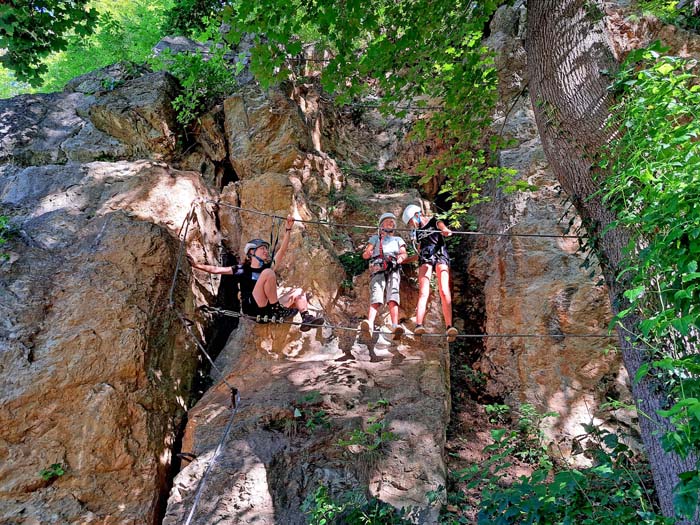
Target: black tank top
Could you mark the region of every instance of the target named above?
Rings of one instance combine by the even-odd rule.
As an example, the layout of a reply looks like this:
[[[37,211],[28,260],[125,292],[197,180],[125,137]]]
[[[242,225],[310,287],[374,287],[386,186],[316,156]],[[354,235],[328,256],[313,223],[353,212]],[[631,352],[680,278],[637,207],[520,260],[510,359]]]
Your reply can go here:
[[[430,246],[434,246],[433,251],[437,251],[440,247],[445,246],[445,241],[443,236],[437,226],[437,220],[435,217],[431,217],[427,224],[416,229],[416,240],[420,250],[424,250]]]
[[[233,267],[233,276],[236,280],[240,291],[241,303],[243,313],[250,314],[256,313],[251,307],[257,307],[253,295],[253,290],[262,271],[272,266],[268,263],[259,268],[253,268],[247,264],[237,265]]]

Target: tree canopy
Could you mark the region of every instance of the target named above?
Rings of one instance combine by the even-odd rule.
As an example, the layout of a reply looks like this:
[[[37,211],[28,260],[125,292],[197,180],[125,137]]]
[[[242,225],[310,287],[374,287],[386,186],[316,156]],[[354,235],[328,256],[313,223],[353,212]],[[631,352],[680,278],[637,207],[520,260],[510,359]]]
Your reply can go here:
[[[485,199],[481,189],[486,180],[496,177],[506,189],[524,188],[525,184],[514,182],[509,171],[497,168],[488,153],[491,136],[487,133],[497,98],[497,76],[491,53],[482,45],[482,38],[488,22],[502,0],[437,2],[427,0],[382,0],[369,4],[360,0],[352,0],[340,3],[329,0],[300,1],[268,0],[253,3],[237,0],[224,9],[223,20],[232,28],[228,38],[235,43],[246,33],[255,35],[255,46],[252,53],[251,68],[263,85],[291,78],[297,82],[312,81],[305,72],[322,70],[320,82],[325,91],[333,95],[337,104],[373,101],[381,111],[402,116],[410,110],[424,115],[416,120],[412,133],[415,138],[425,138],[428,134],[445,146],[438,155],[423,161],[419,168],[427,179],[439,175],[442,182],[441,192],[451,200],[451,217],[455,222],[465,218],[468,207]]]
[[[36,87],[42,83],[42,75],[49,69],[43,60],[53,52],[65,49],[68,44],[68,37],[73,34],[86,35],[92,31],[97,17],[97,10],[88,7],[89,0],[11,0],[0,4],[0,49],[4,48],[5,52],[0,58],[0,63],[14,71],[18,78]]]

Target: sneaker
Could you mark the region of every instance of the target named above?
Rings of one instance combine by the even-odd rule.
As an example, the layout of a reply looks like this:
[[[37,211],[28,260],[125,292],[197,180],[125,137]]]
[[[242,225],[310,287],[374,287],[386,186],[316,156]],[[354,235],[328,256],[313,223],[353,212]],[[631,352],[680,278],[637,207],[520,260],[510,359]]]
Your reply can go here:
[[[399,340],[404,333],[404,328],[400,325],[394,325],[391,330],[393,335],[393,340]]]
[[[447,342],[450,343],[454,342],[456,339],[458,334],[458,330],[452,326],[448,326],[446,330]]]
[[[415,327],[414,331],[413,331],[415,335],[422,335],[426,333],[427,331],[425,327],[421,324],[417,324]]]
[[[359,330],[367,334],[371,334],[372,330],[369,320],[366,319],[361,322],[359,326]]]
[[[302,323],[300,327],[300,332],[305,332],[309,331],[313,327],[318,327],[324,325],[324,318],[320,316],[315,317],[308,312],[304,312],[302,315]]]
[[[289,308],[281,306],[279,302],[270,305],[270,311],[273,317],[279,320],[288,320],[294,317],[298,313],[298,309],[294,308]]]

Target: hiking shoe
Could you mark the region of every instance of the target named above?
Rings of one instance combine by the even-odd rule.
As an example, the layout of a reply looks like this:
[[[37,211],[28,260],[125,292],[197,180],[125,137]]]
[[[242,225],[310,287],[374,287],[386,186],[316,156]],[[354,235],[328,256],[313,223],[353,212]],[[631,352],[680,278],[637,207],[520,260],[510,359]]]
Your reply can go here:
[[[359,326],[359,330],[367,334],[371,334],[372,332],[372,327],[370,324],[369,320],[366,319],[361,322]]]
[[[454,342],[456,339],[458,334],[458,330],[454,327],[452,326],[448,326],[446,330],[447,342],[450,343]]]
[[[270,311],[273,317],[279,320],[288,320],[294,317],[298,313],[298,309],[294,308],[289,308],[281,306],[279,302],[270,305]]]
[[[393,335],[393,340],[399,340],[404,333],[405,332],[404,328],[400,325],[394,325],[391,330]]]
[[[416,335],[422,335],[426,333],[427,331],[425,327],[421,324],[417,324],[413,332]]]
[[[302,315],[302,323],[300,327],[300,332],[305,332],[309,331],[313,327],[318,327],[324,325],[324,318],[320,316],[315,317],[308,312],[304,312]]]

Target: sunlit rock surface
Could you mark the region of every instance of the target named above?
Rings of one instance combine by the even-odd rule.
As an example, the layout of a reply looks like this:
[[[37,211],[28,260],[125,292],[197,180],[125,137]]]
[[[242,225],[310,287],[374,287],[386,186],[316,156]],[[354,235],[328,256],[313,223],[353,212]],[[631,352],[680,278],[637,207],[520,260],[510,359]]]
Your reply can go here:
[[[158,514],[171,463],[171,451],[185,412],[198,359],[195,346],[188,340],[178,319],[167,306],[178,248],[177,233],[195,197],[211,195],[196,173],[180,172],[150,160],[100,162],[95,159],[131,156],[133,152],[125,143],[97,131],[85,116],[96,97],[75,92],[22,97],[0,102],[0,120],[4,129],[0,146],[0,213],[9,216],[14,235],[3,248],[9,257],[0,264],[0,511],[1,523],[152,523]],[[175,289],[174,302],[191,317],[193,297],[181,279]],[[40,473],[54,464],[61,464],[65,474],[45,481]],[[211,253],[213,245],[200,234],[191,237],[189,243]],[[215,232],[213,218],[199,214],[201,232]]]

